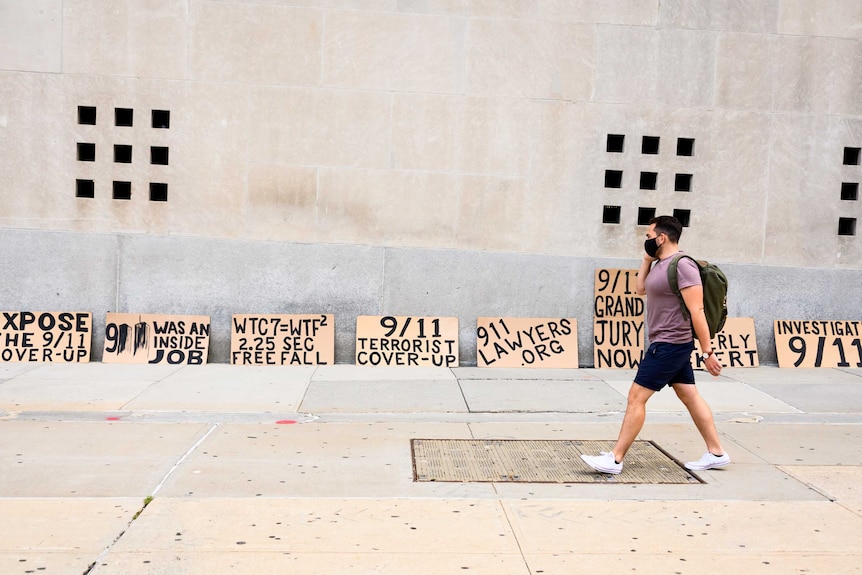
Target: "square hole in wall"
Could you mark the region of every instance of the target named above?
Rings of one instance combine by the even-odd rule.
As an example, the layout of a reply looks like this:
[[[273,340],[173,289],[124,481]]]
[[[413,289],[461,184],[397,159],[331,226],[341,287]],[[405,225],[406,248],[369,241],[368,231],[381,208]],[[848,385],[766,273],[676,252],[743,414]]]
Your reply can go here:
[[[125,108],[115,108],[115,126],[122,127],[129,127],[133,126],[133,109]]]
[[[76,181],[76,197],[83,198],[94,198],[94,180],[78,179]]]
[[[166,110],[152,110],[152,128],[168,129],[170,126],[170,111]]]
[[[680,192],[690,192],[692,185],[692,174],[676,174],[675,177],[674,190]]]
[[[623,172],[618,170],[605,170],[605,188],[622,188],[622,182]]]
[[[85,125],[96,125],[97,112],[97,108],[93,106],[78,106],[77,110],[78,124]]]
[[[617,134],[608,134],[607,136],[606,151],[609,153],[622,153],[624,150],[624,145],[625,135]]]
[[[656,212],[656,208],[642,207],[638,207],[638,225],[648,226],[651,219],[655,217]]]
[[[120,145],[114,144],[114,163],[132,163],[132,145]]]
[[[843,165],[860,165],[860,148],[856,147],[845,147],[843,157]]]
[[[643,136],[642,141],[642,154],[654,155],[659,153],[660,137],[650,136]]]
[[[113,199],[118,200],[131,200],[131,182],[123,181],[113,181],[112,194]]]
[[[605,205],[603,209],[603,223],[616,224],[620,224],[621,212],[621,206],[615,206]]]
[[[695,140],[691,138],[677,138],[677,156],[694,156],[694,150]]]
[[[680,222],[683,227],[688,227],[690,220],[690,210],[682,209],[674,209],[672,215]]]
[[[640,172],[640,190],[655,190],[657,185],[657,172]]]
[[[77,160],[80,161],[92,162],[95,161],[95,143],[77,143]]]
[[[150,197],[150,201],[161,202],[167,202],[168,198],[168,183],[150,183],[149,186]]]
[[[847,200],[854,201],[858,200],[859,183],[853,183],[843,182],[841,188],[841,200]]]
[[[839,218],[838,235],[856,236],[856,218]]]
[[[150,148],[151,152],[151,164],[158,165],[169,165],[169,147],[158,147],[154,146]]]

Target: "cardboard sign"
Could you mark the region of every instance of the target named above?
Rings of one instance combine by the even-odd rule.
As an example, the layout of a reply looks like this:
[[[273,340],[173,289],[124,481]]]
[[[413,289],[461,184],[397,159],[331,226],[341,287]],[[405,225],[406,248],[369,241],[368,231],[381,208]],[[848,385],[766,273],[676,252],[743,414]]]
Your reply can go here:
[[[711,340],[711,345],[721,365],[727,367],[758,367],[759,363],[753,318],[728,318],[722,330]],[[701,349],[699,341],[695,339],[695,350],[692,354],[691,359],[693,368],[705,370],[704,362],[700,357]]]
[[[795,321],[791,320],[774,320],[774,331],[779,367],[823,368],[847,367],[862,368],[862,321],[814,320]]]
[[[119,363],[184,364],[201,365],[206,363],[208,353],[210,322],[209,316],[195,316],[113,313],[108,313],[106,321],[105,344],[102,362],[107,363]]]
[[[13,312],[0,312],[0,362],[82,363],[89,362],[92,336],[92,314],[88,312],[40,312],[17,311]]]
[[[329,365],[334,364],[334,345],[335,339],[334,316],[330,314],[298,315],[273,315],[241,314],[232,316],[231,347],[231,364],[240,365]]]
[[[575,318],[502,318],[480,317],[477,321],[477,367],[505,367],[562,368],[578,368],[577,322]]]
[[[371,316],[358,316],[357,320],[356,335],[356,364],[375,366],[422,366],[457,367],[459,359],[458,352],[458,319],[453,317]]]
[[[644,313],[645,309],[643,297],[635,293],[638,269],[597,269],[595,275],[594,326],[594,364],[596,368],[636,369],[643,358],[645,331]]]

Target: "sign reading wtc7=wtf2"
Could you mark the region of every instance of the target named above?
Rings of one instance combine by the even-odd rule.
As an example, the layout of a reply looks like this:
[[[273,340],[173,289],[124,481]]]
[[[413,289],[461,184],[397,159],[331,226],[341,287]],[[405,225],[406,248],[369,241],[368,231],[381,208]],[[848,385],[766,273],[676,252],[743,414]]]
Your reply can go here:
[[[594,364],[596,368],[636,369],[643,357],[644,349],[644,298],[636,294],[637,269],[597,269],[595,275],[594,326]]]
[[[0,313],[0,359],[4,362],[47,362],[58,363],[89,362],[92,330],[92,314],[88,312],[49,312],[9,311]]]
[[[577,324],[575,318],[502,318],[480,317],[477,321],[477,367],[503,367],[578,368]]]
[[[453,317],[369,316],[358,316],[356,331],[356,364],[375,366],[422,366],[457,367],[459,362],[458,347],[458,319]]]
[[[802,321],[774,320],[774,334],[779,367],[820,368],[850,367],[862,369],[862,321],[814,320]]]
[[[334,363],[334,343],[335,337],[334,316],[325,314],[303,315],[234,315],[232,319],[231,348],[231,363],[241,365],[330,365]]]
[[[210,320],[208,316],[161,315],[120,313],[108,313],[106,321],[105,344],[102,362],[107,363],[117,363],[186,364],[201,365],[206,363],[208,353]]]

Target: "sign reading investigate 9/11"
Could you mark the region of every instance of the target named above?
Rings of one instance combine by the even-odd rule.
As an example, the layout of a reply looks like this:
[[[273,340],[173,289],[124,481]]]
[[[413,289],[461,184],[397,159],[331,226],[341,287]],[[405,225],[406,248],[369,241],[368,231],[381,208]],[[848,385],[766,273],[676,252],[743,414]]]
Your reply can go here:
[[[454,317],[373,316],[358,316],[356,327],[356,364],[366,366],[417,366],[458,367],[459,360],[458,349],[458,319]]]
[[[774,334],[779,367],[784,368],[830,368],[843,367],[862,368],[862,321],[818,320],[774,320]]]

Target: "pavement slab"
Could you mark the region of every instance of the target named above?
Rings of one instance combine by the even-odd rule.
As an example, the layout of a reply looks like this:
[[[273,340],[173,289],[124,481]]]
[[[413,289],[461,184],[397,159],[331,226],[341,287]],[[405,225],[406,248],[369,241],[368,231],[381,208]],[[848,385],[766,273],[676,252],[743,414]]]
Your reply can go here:
[[[460,385],[469,410],[473,412],[594,412],[625,411],[625,396],[620,395],[614,388],[601,381],[595,379],[583,380],[517,380],[495,379],[460,380]]]

